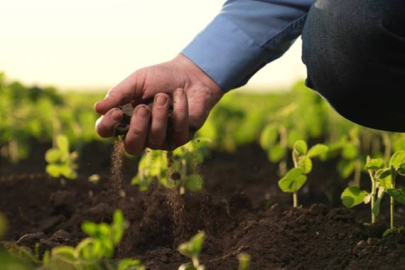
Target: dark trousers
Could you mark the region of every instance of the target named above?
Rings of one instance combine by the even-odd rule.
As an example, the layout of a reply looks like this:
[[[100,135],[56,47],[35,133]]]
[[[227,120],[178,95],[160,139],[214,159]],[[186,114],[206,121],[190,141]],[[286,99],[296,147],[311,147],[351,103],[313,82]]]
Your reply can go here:
[[[360,125],[383,130],[405,132],[405,0],[316,0],[309,13],[303,33],[303,60],[308,70],[307,86],[317,91],[344,117]]]

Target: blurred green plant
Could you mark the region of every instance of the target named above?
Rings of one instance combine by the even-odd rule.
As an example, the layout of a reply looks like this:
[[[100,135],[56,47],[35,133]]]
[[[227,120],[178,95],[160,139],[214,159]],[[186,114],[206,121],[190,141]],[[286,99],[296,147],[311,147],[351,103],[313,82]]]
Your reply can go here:
[[[63,135],[57,135],[54,141],[54,147],[48,150],[45,155],[45,159],[48,163],[46,168],[46,172],[51,176],[56,178],[59,177],[64,177],[68,179],[77,179],[77,173],[76,171],[78,166],[76,162],[78,156],[77,152],[70,152],[70,148],[68,138]]]
[[[250,261],[251,259],[249,254],[245,253],[241,253],[238,255],[239,267],[238,265],[238,270],[249,270],[250,266]]]
[[[142,156],[138,166],[138,173],[132,180],[132,184],[137,185],[140,191],[147,191],[151,183],[155,180],[161,185],[170,189],[178,188],[183,195],[187,189],[192,192],[197,192],[201,190],[203,186],[203,180],[202,176],[195,172],[197,166],[203,161],[208,149],[208,141],[203,139],[196,139],[177,149],[172,153],[168,153],[165,151],[147,149]],[[172,155],[170,159],[168,159],[168,155]],[[169,170],[168,163],[171,163]]]
[[[191,262],[183,264],[177,269],[182,270],[204,270],[205,268],[204,266],[200,264],[199,258],[202,248],[204,242],[205,234],[204,232],[199,232],[199,233],[192,237],[188,242],[184,243],[183,243],[178,247],[178,251],[183,255],[190,259],[192,261]]]
[[[82,231],[89,236],[81,241],[76,247],[64,246],[55,247],[51,250],[46,251],[41,260],[38,249],[34,254],[24,247],[11,247],[9,251],[5,256],[5,260],[0,260],[2,263],[7,260],[11,262],[17,262],[22,265],[24,270],[86,270],[146,270],[139,260],[129,259],[124,259],[117,261],[111,260],[114,254],[114,251],[122,239],[125,230],[130,224],[125,220],[121,211],[117,209],[113,216],[113,220],[111,224],[103,223],[98,224],[91,222],[84,222],[82,225]],[[14,270],[14,268],[4,268],[7,269]]]

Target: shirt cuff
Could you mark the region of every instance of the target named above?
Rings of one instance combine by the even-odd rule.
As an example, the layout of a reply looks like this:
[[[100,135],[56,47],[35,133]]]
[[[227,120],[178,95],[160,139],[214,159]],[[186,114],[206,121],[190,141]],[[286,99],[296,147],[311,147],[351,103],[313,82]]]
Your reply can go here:
[[[242,31],[234,24],[222,15],[218,15],[204,30],[197,35],[194,39],[181,53],[189,59],[200,68],[212,79],[218,84],[223,91],[227,91],[240,86],[251,76],[252,70],[257,70],[266,64],[265,60],[269,57],[268,52]]]

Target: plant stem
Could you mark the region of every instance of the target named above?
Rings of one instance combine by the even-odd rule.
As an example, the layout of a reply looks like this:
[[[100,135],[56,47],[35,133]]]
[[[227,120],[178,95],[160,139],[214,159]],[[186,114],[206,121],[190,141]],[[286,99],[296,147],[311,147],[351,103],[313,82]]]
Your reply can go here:
[[[293,195],[293,207],[298,207],[298,199],[297,192],[294,192]]]
[[[390,229],[394,229],[394,210],[395,202],[393,197],[391,195],[390,198]],[[395,187],[396,173],[393,168],[391,168],[391,174],[392,178],[391,183],[391,189],[395,189]]]
[[[355,161],[355,167],[354,178],[354,182],[356,186],[360,188],[361,176],[361,162],[359,158]]]
[[[372,182],[371,197],[371,224],[374,224],[376,218],[373,210],[374,208],[375,202],[376,186],[376,182],[371,171],[369,171],[370,178]]]
[[[197,257],[195,256],[192,257],[192,262],[195,269],[197,269],[199,266],[199,261]]]

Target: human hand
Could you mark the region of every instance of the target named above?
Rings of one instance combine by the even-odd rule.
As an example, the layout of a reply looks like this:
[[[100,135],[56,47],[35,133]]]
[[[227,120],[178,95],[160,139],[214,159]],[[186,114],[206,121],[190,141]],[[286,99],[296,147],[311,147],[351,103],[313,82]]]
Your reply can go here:
[[[195,132],[202,127],[214,105],[219,101],[223,94],[218,85],[190,60],[181,54],[171,61],[141,69],[132,74],[108,92],[105,99],[96,103],[95,110],[101,115],[96,124],[96,131],[102,137],[112,137],[114,126],[122,120],[124,114],[115,107],[130,103],[135,107],[132,117],[129,130],[124,141],[125,150],[131,154],[139,154],[147,147],[154,149],[174,149],[186,143],[193,138]],[[169,134],[171,141],[169,142],[167,134],[168,114],[170,103],[170,96],[173,96],[173,106],[171,134]],[[142,103],[153,98],[153,109]]]

